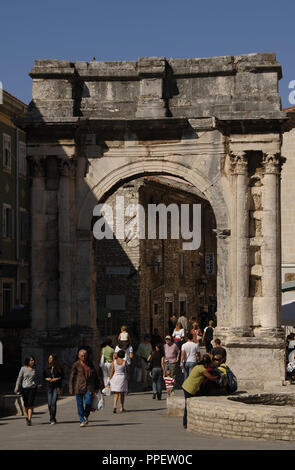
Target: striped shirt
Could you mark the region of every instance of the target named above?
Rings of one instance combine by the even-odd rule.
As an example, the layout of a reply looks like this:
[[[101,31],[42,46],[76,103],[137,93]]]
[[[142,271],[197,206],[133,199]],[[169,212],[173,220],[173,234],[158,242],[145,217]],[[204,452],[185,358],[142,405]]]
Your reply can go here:
[[[172,377],[164,377],[165,384],[166,388],[166,390],[173,390],[175,383],[175,379]]]

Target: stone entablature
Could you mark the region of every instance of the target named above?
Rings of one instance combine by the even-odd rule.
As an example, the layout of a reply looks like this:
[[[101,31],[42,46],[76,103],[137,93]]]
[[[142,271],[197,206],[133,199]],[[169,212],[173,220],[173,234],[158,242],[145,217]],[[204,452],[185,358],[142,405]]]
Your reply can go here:
[[[33,101],[30,107],[30,119],[48,121],[53,121],[81,116],[92,118],[114,119],[157,118],[168,116],[193,118],[214,116],[223,119],[282,118],[280,99],[277,89],[277,79],[281,77],[281,70],[274,53],[257,53],[245,55],[208,58],[170,59],[151,57],[141,58],[137,61],[91,62],[76,62],[52,60],[36,60],[30,75],[33,79]]]

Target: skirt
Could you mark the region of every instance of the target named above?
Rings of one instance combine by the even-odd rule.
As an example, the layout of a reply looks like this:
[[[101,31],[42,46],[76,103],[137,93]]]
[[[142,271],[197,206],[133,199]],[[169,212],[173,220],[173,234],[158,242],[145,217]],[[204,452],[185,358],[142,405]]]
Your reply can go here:
[[[126,376],[122,374],[117,374],[115,373],[110,381],[111,387],[111,391],[115,393],[128,393],[128,382]]]
[[[22,396],[25,408],[32,408],[34,405],[34,403],[36,395],[36,387],[32,388],[23,388],[22,391]]]

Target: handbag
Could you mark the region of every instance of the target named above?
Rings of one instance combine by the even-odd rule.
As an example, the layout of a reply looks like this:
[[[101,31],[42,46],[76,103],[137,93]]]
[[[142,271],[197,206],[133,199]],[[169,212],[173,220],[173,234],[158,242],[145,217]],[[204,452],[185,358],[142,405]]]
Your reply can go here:
[[[106,396],[110,396],[111,394],[111,390],[110,386],[111,388],[110,380],[109,380],[106,385],[104,389],[102,390],[102,394]]]
[[[146,371],[151,372],[152,370],[152,365],[151,361],[148,361],[146,367],[145,366],[146,370]]]
[[[101,356],[99,365],[102,369],[103,368],[105,361],[105,359],[104,354],[102,349],[101,354]]]
[[[96,411],[100,411],[104,409],[104,399],[103,394],[99,391],[93,394],[91,405],[91,411],[95,412]]]

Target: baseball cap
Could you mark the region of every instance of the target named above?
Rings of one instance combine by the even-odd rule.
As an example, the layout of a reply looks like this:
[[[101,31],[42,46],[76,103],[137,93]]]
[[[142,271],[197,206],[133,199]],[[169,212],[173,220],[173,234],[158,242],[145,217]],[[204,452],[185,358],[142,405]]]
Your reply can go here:
[[[166,339],[171,339],[171,335],[170,337],[169,335],[164,338]]]

